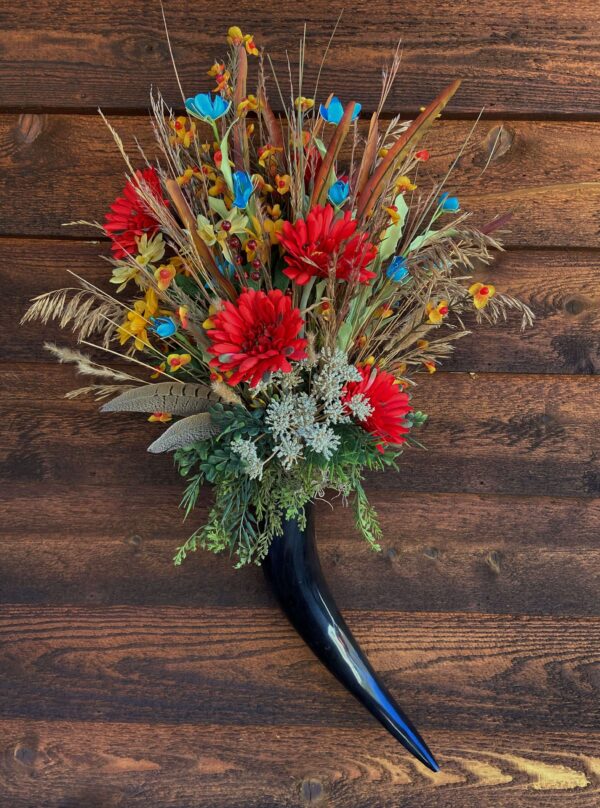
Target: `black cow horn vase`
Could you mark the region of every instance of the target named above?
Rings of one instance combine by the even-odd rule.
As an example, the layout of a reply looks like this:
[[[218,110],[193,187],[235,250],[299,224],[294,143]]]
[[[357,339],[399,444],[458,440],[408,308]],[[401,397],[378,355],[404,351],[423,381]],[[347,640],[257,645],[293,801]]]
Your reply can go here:
[[[306,506],[306,529],[301,529],[296,519],[284,522],[282,535],[275,538],[263,563],[265,574],[284,612],[293,626],[319,659],[339,680],[403,746],[432,771],[439,772],[439,767],[423,739],[378,678],[345,622],[334,601],[323,575],[315,543],[313,505]]]

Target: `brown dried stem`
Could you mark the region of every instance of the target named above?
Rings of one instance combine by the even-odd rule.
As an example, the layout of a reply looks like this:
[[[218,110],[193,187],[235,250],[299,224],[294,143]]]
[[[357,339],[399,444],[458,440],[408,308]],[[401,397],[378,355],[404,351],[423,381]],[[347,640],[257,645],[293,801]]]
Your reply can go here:
[[[371,169],[374,164],[377,152],[378,138],[378,113],[374,112],[371,119],[368,136],[363,153],[356,183],[356,196],[360,195],[368,179]]]
[[[237,63],[237,67],[233,97],[234,111],[238,115],[239,106],[246,97],[247,87],[248,61],[245,46],[243,44],[236,46]],[[241,115],[239,119],[235,124],[233,128],[233,159],[236,170],[245,170],[248,153],[248,143],[245,116]]]
[[[437,117],[459,88],[461,81],[455,80],[443,90],[437,98],[419,115],[408,129],[395,143],[381,162],[365,186],[358,200],[357,213],[357,219],[366,218],[372,210],[386,185],[387,176],[400,159],[405,157],[432,125]]]
[[[193,214],[176,181],[172,179],[166,179],[165,185],[171,199],[181,219],[184,226],[188,231],[195,248],[201,259],[205,270],[214,283],[217,289],[222,289],[227,297],[234,300],[237,296],[234,286],[219,270],[209,249],[197,232],[196,223]]]
[[[355,102],[350,102],[345,109],[343,117],[338,125],[315,179],[311,201],[311,207],[317,204],[323,204],[325,195],[326,183],[327,178],[334,165],[338,154],[348,134],[350,128],[355,107]]]

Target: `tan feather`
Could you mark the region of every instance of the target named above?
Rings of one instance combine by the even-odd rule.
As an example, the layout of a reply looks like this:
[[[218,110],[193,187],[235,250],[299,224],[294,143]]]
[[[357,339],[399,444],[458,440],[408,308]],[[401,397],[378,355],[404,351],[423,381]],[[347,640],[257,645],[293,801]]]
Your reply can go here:
[[[219,429],[213,424],[209,413],[203,412],[188,417],[176,422],[171,426],[156,440],[148,448],[149,452],[158,453],[170,451],[189,446],[195,443],[212,437],[218,433]]]
[[[108,402],[100,409],[104,412],[144,412],[148,413],[165,412],[177,415],[189,415],[205,412],[218,400],[218,396],[207,386],[199,384],[188,383],[184,384],[168,381],[137,387],[127,391]]]

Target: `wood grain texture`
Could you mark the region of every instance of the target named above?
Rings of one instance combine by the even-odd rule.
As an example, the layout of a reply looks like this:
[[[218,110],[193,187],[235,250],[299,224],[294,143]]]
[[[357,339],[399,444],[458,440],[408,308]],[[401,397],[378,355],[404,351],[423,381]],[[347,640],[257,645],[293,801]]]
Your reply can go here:
[[[496,727],[491,731],[431,730],[429,736],[443,763],[443,771],[434,778],[420,763],[409,758],[393,740],[382,736],[372,722],[360,727],[360,733],[353,727],[276,726],[237,726],[149,723],[44,721],[12,719],[0,721],[3,754],[0,764],[0,787],[13,808],[128,808],[162,807],[174,808],[304,808],[311,805],[338,808],[472,808],[597,808],[600,773],[597,734],[572,730],[567,733],[547,731],[509,733]]]
[[[377,104],[381,68],[402,36],[402,67],[384,114],[410,117],[457,75],[464,84],[427,142],[433,158],[422,168],[438,177],[457,152],[481,107],[487,108],[449,186],[479,223],[510,209],[509,250],[481,278],[526,300],[537,314],[536,328],[521,335],[516,324],[480,329],[434,377],[423,376],[414,402],[431,415],[421,436],[429,451],[406,451],[398,473],[368,476],[365,484],[384,524],[383,552],[374,554],[354,532],[349,510],[319,504],[318,539],[323,565],[335,597],[376,668],[424,734],[444,768],[434,776],[406,754],[317,662],[280,615],[257,567],[234,572],[227,558],[198,553],[177,570],[170,565],[173,550],[206,515],[208,492],[187,526],[177,508],[182,488],[169,457],[147,457],[146,447],[161,429],[137,415],[100,415],[93,401],[64,402],[63,393],[83,383],[68,367],[50,365],[41,342],[66,338],[52,327],[16,326],[31,296],[68,282],[67,268],[106,284],[105,243],[86,243],[96,232],[62,225],[71,219],[100,219],[123,184],[124,165],[95,111],[101,105],[135,156],[135,137],[150,156],[155,152],[147,112],[149,83],[162,88],[169,103],[180,104],[156,1],[121,4],[108,0],[36,0],[20,5],[0,4],[0,424],[0,808],[506,808],[596,808],[600,803],[600,547],[600,440],[598,428],[600,205],[600,24],[596,0],[473,3],[434,0],[423,7],[376,2],[238,3],[230,20],[216,4],[164,3],[185,92],[209,90],[208,63],[222,51],[225,25],[238,23],[270,48],[279,67],[308,22],[307,83],[310,87],[338,12],[346,6],[318,93],[358,99],[367,113]]]
[[[512,211],[513,217],[504,243],[518,247],[600,247],[600,179],[596,156],[600,149],[600,123],[509,121],[502,123],[480,122],[453,175],[449,188],[459,190],[462,206],[475,213],[474,221],[483,224],[501,212]],[[110,134],[97,116],[49,115],[0,115],[0,195],[8,201],[0,210],[0,235],[97,236],[90,228],[63,226],[65,222],[83,219],[87,221],[102,220],[113,198],[123,189],[125,167]],[[443,176],[473,127],[471,122],[441,120],[428,139],[435,156],[425,167],[434,176]],[[150,157],[155,150],[151,126],[146,118],[115,117],[110,118],[134,158],[136,137]],[[500,124],[505,128],[498,141]]]
[[[597,545],[600,500],[592,499],[509,497],[486,495],[401,493],[390,498],[385,491],[368,489],[385,531],[381,553],[373,553],[355,531],[349,509],[318,505],[318,545],[324,571],[338,604],[344,609],[534,614],[600,615],[599,586],[600,552]],[[172,566],[173,551],[206,516],[207,496],[187,525],[181,524],[180,487],[175,478],[172,485],[135,487],[99,485],[70,487],[49,482],[33,486],[27,483],[1,484],[6,502],[0,539],[0,601],[5,603],[42,604],[232,607],[265,607],[273,603],[259,568],[252,567],[237,572],[226,557],[197,552],[180,569]],[[148,502],[161,503],[149,510]]]
[[[495,327],[478,328],[477,333],[457,343],[454,358],[443,366],[444,370],[458,371],[581,374],[596,374],[600,369],[600,254],[590,250],[582,251],[517,250],[499,254],[491,267],[480,273],[481,278],[492,279],[497,288],[519,297],[532,307],[537,319],[534,328],[522,333],[518,317]],[[71,335],[51,326],[42,329],[39,323],[32,323],[20,329],[15,341],[16,324],[23,314],[30,299],[50,289],[70,286],[73,281],[67,269],[114,293],[114,288],[108,282],[110,267],[98,256],[109,252],[106,243],[86,243],[75,241],[10,239],[0,239],[0,260],[4,266],[0,278],[0,294],[6,302],[0,315],[0,341],[11,345],[11,357],[25,362],[49,360],[43,348],[43,339],[67,345]]]
[[[176,60],[187,95],[205,90],[211,86],[205,72],[214,57],[224,54],[226,26],[235,21],[270,51],[279,70],[285,75],[285,50],[295,65],[297,58],[297,43],[307,22],[308,39],[305,87],[313,87],[318,66],[340,11],[344,10],[321,84],[322,98],[334,91],[346,99],[355,93],[368,111],[375,107],[379,96],[381,67],[389,60],[399,38],[403,39],[403,66],[389,100],[389,110],[416,109],[436,95],[449,77],[463,77],[464,85],[451,109],[472,114],[484,107],[495,113],[518,112],[525,115],[597,114],[600,71],[597,4],[593,1],[535,0],[525,6],[502,0],[475,7],[466,0],[448,4],[442,0],[433,0],[425,7],[359,0],[350,6],[339,0],[324,4],[318,0],[307,0],[300,11],[295,5],[266,0],[259,6],[246,0],[236,5],[234,17],[225,20],[221,6],[205,3],[194,7],[172,2],[165,4]],[[106,0],[34,0],[25,6],[5,6],[0,29],[0,104],[4,106],[146,109],[149,83],[161,87],[171,100],[179,98],[167,47],[158,3],[142,2],[123,5]]]
[[[3,707],[3,718],[183,723],[252,726],[258,716],[267,727],[300,725],[369,727],[372,719],[315,658],[276,608],[202,609],[190,607],[78,607],[6,605],[0,627],[0,683],[12,696]],[[600,673],[600,619],[576,618],[357,611],[347,610],[347,622],[385,682],[423,729],[484,731],[491,723],[500,730],[523,732],[568,730],[597,731],[600,709],[588,700]],[[295,702],[302,700],[302,712]]]

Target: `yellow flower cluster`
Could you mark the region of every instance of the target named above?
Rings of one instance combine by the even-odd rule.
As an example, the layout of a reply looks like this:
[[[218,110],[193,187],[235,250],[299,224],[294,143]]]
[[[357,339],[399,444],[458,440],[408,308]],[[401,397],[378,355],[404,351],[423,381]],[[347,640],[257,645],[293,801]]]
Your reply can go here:
[[[252,35],[244,35],[238,26],[233,26],[228,29],[227,40],[228,43],[233,46],[239,46],[243,45],[248,54],[257,56],[259,52],[256,46]]]
[[[127,313],[124,323],[119,327],[118,332],[120,344],[123,346],[130,340],[134,340],[134,349],[141,350],[149,346],[147,329],[151,317],[155,316],[158,312],[159,306],[157,294],[153,288],[148,288],[143,299],[137,300],[134,304],[133,309]]]

